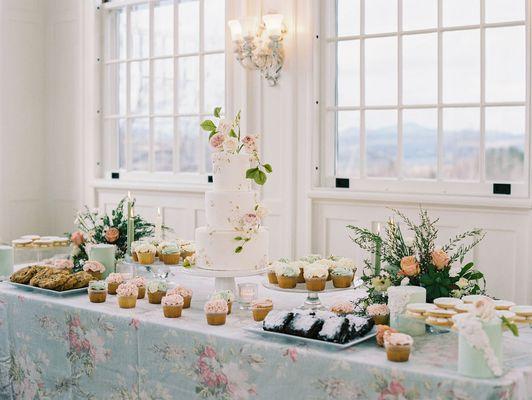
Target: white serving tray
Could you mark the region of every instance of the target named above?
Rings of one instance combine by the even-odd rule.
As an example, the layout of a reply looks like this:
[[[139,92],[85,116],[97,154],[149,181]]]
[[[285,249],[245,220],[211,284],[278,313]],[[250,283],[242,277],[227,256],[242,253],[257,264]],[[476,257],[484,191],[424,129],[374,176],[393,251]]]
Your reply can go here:
[[[262,324],[257,324],[257,325],[243,328],[244,330],[265,336],[266,337],[274,337],[290,339],[304,343],[307,343],[315,345],[319,345],[330,349],[339,350],[344,350],[357,344],[365,341],[376,336],[376,327],[374,326],[365,336],[357,338],[351,341],[342,344],[313,339],[281,333],[266,331],[262,328]]]
[[[25,284],[22,284],[9,281],[5,281],[5,283],[9,284],[17,288],[38,293],[59,297],[63,297],[73,295],[81,294],[87,292],[87,287],[81,288],[62,291],[58,291],[50,289],[46,289]]]

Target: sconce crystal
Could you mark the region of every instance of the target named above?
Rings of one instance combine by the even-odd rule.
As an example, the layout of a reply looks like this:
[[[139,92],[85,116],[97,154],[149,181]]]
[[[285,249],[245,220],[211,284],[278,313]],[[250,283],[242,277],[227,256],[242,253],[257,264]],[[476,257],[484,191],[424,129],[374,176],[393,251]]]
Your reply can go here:
[[[254,17],[247,17],[241,20],[232,20],[228,21],[228,25],[231,32],[231,37],[234,47],[234,51],[236,58],[243,67],[247,69],[258,69],[262,75],[268,82],[270,86],[276,85],[280,77],[280,72],[284,63],[284,56],[283,39],[286,33],[286,29],[283,23],[283,18],[282,14],[269,14],[264,15],[260,24],[258,18]]]

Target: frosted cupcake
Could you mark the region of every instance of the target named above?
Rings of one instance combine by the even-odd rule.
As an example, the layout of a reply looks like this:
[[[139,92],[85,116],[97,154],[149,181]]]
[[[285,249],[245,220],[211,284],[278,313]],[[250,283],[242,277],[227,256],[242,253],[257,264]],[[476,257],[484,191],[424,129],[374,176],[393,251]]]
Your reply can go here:
[[[117,294],[117,288],[118,288],[120,284],[124,282],[124,278],[122,274],[118,273],[110,273],[106,279],[108,288],[108,293],[113,295]]]
[[[183,307],[183,299],[180,295],[176,294],[168,295],[163,297],[161,301],[163,309],[163,313],[166,318],[177,318],[181,316]]]
[[[276,277],[275,269],[276,263],[271,263],[268,268],[267,273],[268,280],[270,284],[278,284],[277,275]]]
[[[298,260],[299,261],[294,261],[290,263],[288,263],[296,268],[299,268],[299,274],[297,278],[297,283],[305,283],[304,273],[304,269],[309,265],[309,263],[304,261]]]
[[[69,271],[73,269],[74,265],[72,261],[67,259],[53,259],[55,260],[51,260],[50,264],[55,268],[60,269],[69,270]]]
[[[298,260],[305,262],[309,264],[313,263],[323,258],[322,255],[318,254],[309,254],[309,255],[302,257]]]
[[[352,271],[353,275],[352,276],[352,280],[353,282],[356,272],[357,268],[353,259],[343,257],[336,261],[336,266],[338,267],[342,267]]]
[[[149,303],[154,304],[161,304],[162,298],[167,294],[168,285],[166,281],[161,279],[155,279],[148,282],[147,287],[148,297]]]
[[[411,336],[401,333],[390,333],[390,331],[386,331],[384,335],[384,346],[387,353],[387,357],[389,361],[398,362],[404,362],[408,361],[410,355],[411,347],[413,343],[413,339]]]
[[[140,241],[135,241],[131,243],[131,254],[133,261],[138,262],[138,257],[136,252],[138,247],[146,242],[138,240]]]
[[[189,242],[186,242],[181,245],[181,256],[183,259],[187,257],[192,256],[195,252],[195,248],[194,244]]]
[[[160,250],[160,257],[164,263],[164,264],[169,265],[174,265],[178,264],[179,261],[181,256],[181,250],[178,246],[174,245],[169,245]]]
[[[97,261],[91,260],[87,260],[83,265],[83,270],[88,273],[92,275],[95,279],[96,280],[101,280],[103,272],[106,270],[105,266],[101,263]]]
[[[371,317],[376,325],[384,325],[388,324],[389,320],[389,307],[385,304],[371,304],[366,309],[366,314]]]
[[[140,264],[146,265],[153,264],[155,261],[155,256],[157,251],[156,247],[152,244],[148,243],[143,243],[136,247],[136,253],[138,258],[138,262],[142,263]]]
[[[105,281],[100,280],[98,281],[89,281],[88,292],[90,302],[95,303],[102,303],[106,301],[107,293],[107,286]]]
[[[258,322],[263,321],[266,317],[269,312],[273,309],[273,303],[271,299],[261,299],[257,300],[253,300],[251,304],[251,308],[254,320]]]
[[[304,272],[304,276],[306,287],[309,291],[323,291],[325,288],[327,280],[329,273],[327,267],[317,263],[313,263],[305,268]]]
[[[138,295],[138,289],[136,285],[132,282],[125,282],[120,284],[116,292],[118,299],[118,303],[119,307],[127,309],[135,307]]]
[[[336,267],[336,263],[334,260],[328,259],[321,259],[312,264],[320,264],[323,266],[327,268],[328,272],[327,280],[332,280],[332,276],[331,274],[332,270]]]
[[[228,306],[226,301],[221,299],[216,300],[211,300],[206,303],[204,307],[204,311],[206,316],[207,322],[210,325],[223,325],[225,324],[228,311]]]
[[[130,281],[137,285],[138,289],[138,295],[137,299],[142,299],[145,297],[146,291],[146,280],[144,277],[138,276],[134,278]]]
[[[342,266],[335,266],[331,272],[332,281],[335,288],[346,288],[350,287],[354,277],[353,271],[352,270]]]
[[[167,295],[176,294],[180,295],[183,299],[184,302],[183,307],[185,309],[189,308],[191,303],[191,299],[193,294],[192,290],[181,285],[177,285],[177,286],[171,289],[167,292]]]
[[[223,300],[227,302],[228,308],[227,315],[231,314],[232,306],[232,305],[234,301],[234,295],[232,291],[230,290],[217,290],[219,291],[215,291],[211,297],[211,300],[219,300],[219,299]]]
[[[337,314],[338,315],[343,316],[354,313],[354,304],[348,301],[342,301],[336,303],[331,307],[330,311]]]
[[[297,284],[297,278],[300,272],[299,269],[290,264],[278,262],[275,268],[276,275],[278,282],[280,288],[287,288],[285,289],[295,288]]]

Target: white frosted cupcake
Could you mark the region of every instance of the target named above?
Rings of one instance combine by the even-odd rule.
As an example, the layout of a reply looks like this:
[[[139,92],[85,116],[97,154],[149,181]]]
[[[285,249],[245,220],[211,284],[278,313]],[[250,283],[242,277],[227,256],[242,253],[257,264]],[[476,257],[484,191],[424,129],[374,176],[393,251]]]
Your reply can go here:
[[[144,265],[149,265],[154,263],[155,261],[155,257],[157,250],[157,249],[153,244],[147,243],[142,243],[136,247],[136,252],[138,259],[139,262]]]
[[[300,270],[292,265],[282,262],[278,262],[275,268],[275,270],[279,286],[281,288],[289,289],[290,288],[295,288],[297,284],[297,278],[300,274]]]
[[[327,280],[329,273],[328,268],[318,263],[313,263],[306,267],[304,271],[304,277],[307,289],[310,291],[323,291],[325,288]]]

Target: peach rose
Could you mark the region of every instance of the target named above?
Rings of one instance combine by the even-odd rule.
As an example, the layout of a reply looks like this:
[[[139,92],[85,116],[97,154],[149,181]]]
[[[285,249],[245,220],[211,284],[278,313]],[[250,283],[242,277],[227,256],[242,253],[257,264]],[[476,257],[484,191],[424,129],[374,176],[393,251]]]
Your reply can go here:
[[[443,250],[439,249],[440,250],[434,250],[431,254],[432,262],[435,267],[439,270],[443,269],[449,265],[450,258]]]
[[[407,256],[402,258],[400,264],[403,275],[408,276],[415,276],[419,274],[420,272],[420,267],[419,263],[415,257],[416,256]]]
[[[79,231],[77,231],[73,233],[72,234],[70,239],[72,243],[73,243],[77,246],[81,245],[84,241],[83,233]]]
[[[117,228],[113,227],[111,227],[105,232],[105,236],[106,240],[110,243],[115,243],[118,239],[120,235],[119,231]]]
[[[396,333],[398,332],[394,329],[386,325],[378,325],[376,326],[377,330],[376,338],[377,344],[378,346],[383,347],[384,345],[384,337],[392,333]]]

